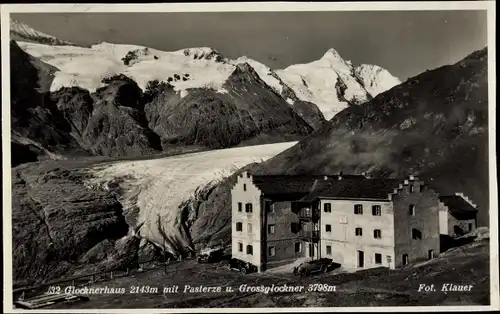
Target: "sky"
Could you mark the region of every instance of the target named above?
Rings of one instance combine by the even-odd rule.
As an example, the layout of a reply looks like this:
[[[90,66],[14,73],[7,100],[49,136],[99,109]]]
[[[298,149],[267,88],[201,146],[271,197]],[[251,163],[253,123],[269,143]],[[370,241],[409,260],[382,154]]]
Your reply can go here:
[[[350,60],[355,64],[375,64],[387,69],[401,80],[444,65],[455,63],[473,51],[484,48],[487,43],[487,22],[486,11],[465,11],[396,11],[250,12],[136,13],[48,13],[12,14],[12,18],[19,20],[40,31],[78,44],[89,45],[104,41],[119,44],[134,44],[169,51],[192,47],[213,47],[227,57],[247,56],[263,63],[274,69],[283,68],[291,64],[304,63],[319,59],[328,49],[333,48],[346,60]]]

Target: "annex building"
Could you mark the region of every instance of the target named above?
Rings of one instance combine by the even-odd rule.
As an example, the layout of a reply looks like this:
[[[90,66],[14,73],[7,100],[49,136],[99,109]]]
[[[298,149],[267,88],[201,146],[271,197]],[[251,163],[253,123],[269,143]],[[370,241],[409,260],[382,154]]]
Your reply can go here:
[[[410,262],[432,258],[439,255],[442,235],[450,237],[460,236],[456,231],[469,232],[476,228],[476,206],[462,194],[443,196],[414,176],[402,179],[373,178],[367,175],[299,176],[252,176],[248,171],[238,176],[237,182],[232,189],[232,257],[256,265],[259,271],[289,263],[299,258],[329,258],[347,268],[387,267],[392,269],[404,266]]]

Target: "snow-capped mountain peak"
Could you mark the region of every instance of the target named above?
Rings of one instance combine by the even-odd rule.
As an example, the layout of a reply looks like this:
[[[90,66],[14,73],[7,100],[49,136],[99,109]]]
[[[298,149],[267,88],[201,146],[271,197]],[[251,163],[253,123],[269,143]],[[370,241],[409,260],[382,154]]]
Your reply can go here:
[[[70,42],[59,39],[55,37],[36,30],[29,26],[19,21],[10,18],[10,31],[12,40],[21,40],[37,42],[42,44],[55,45],[71,45],[73,46],[76,45]]]
[[[137,45],[116,44],[104,42],[88,47],[75,46],[51,36],[37,31],[22,23],[12,21],[11,31],[19,46],[29,54],[57,68],[51,87],[52,92],[63,87],[79,86],[92,92],[105,85],[103,79],[114,75],[123,74],[131,78],[144,90],[149,82],[155,80],[167,82],[183,97],[189,94],[189,89],[204,88],[226,93],[224,85],[239,64],[248,64],[268,86],[292,105],[298,100],[313,103],[321,110],[327,120],[349,105],[362,103],[401,82],[394,77],[386,70],[378,66],[364,65],[354,67],[350,60],[346,62],[334,48],[328,49],[320,59],[304,64],[295,64],[281,70],[272,70],[264,64],[245,56],[233,60],[223,57],[219,51],[210,47],[198,47],[181,49],[176,51],[163,51]]]
[[[320,59],[309,63],[292,65],[282,70],[275,71],[286,85],[290,86],[300,100],[311,102],[317,105],[323,113],[326,119],[329,120],[336,114],[348,106],[353,104],[357,105],[367,101],[381,92],[391,88],[395,85],[399,84],[399,80],[395,78],[387,71],[379,67],[375,68],[361,66],[357,72],[351,61],[344,60],[335,49],[330,48]]]
[[[331,48],[327,50],[321,58],[321,60],[326,60],[335,61],[339,60],[340,61],[344,61],[342,57],[340,55],[334,48]]]

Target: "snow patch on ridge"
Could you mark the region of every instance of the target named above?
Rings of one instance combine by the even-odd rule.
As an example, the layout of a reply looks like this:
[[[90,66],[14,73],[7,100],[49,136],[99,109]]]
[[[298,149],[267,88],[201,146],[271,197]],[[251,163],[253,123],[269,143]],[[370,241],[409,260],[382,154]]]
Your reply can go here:
[[[355,74],[361,81],[365,88],[372,97],[374,97],[381,93],[386,91],[397,85],[401,84],[400,80],[392,75],[385,69],[384,69],[379,66],[375,65],[362,64],[355,68]]]
[[[186,56],[184,49],[172,52],[166,52],[140,46],[103,43],[88,48],[67,46],[51,46],[26,42],[18,42],[19,46],[26,52],[59,69],[56,73],[51,88],[51,92],[63,87],[79,86],[92,92],[103,86],[102,79],[107,76],[117,74],[127,75],[136,81],[140,88],[144,90],[148,82],[152,80],[166,81],[170,79],[170,83],[178,92],[193,88],[210,88],[224,93],[222,86],[234,69],[234,65],[210,59],[195,59],[192,54],[200,53],[209,54],[215,51],[210,48],[191,48]],[[127,56],[132,51],[134,55],[128,65],[124,64],[123,58]],[[184,74],[190,74],[186,80],[182,79]],[[174,79],[177,75],[181,79]]]

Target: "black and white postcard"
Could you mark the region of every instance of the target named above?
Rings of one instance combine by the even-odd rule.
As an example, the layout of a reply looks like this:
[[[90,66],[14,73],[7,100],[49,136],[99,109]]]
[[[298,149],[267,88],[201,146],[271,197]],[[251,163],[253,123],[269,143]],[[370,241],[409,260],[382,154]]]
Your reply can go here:
[[[451,311],[499,309],[497,172],[496,168],[495,1],[448,2],[423,2],[104,4],[17,4],[1,5],[4,303],[4,312],[123,313],[285,311]]]

